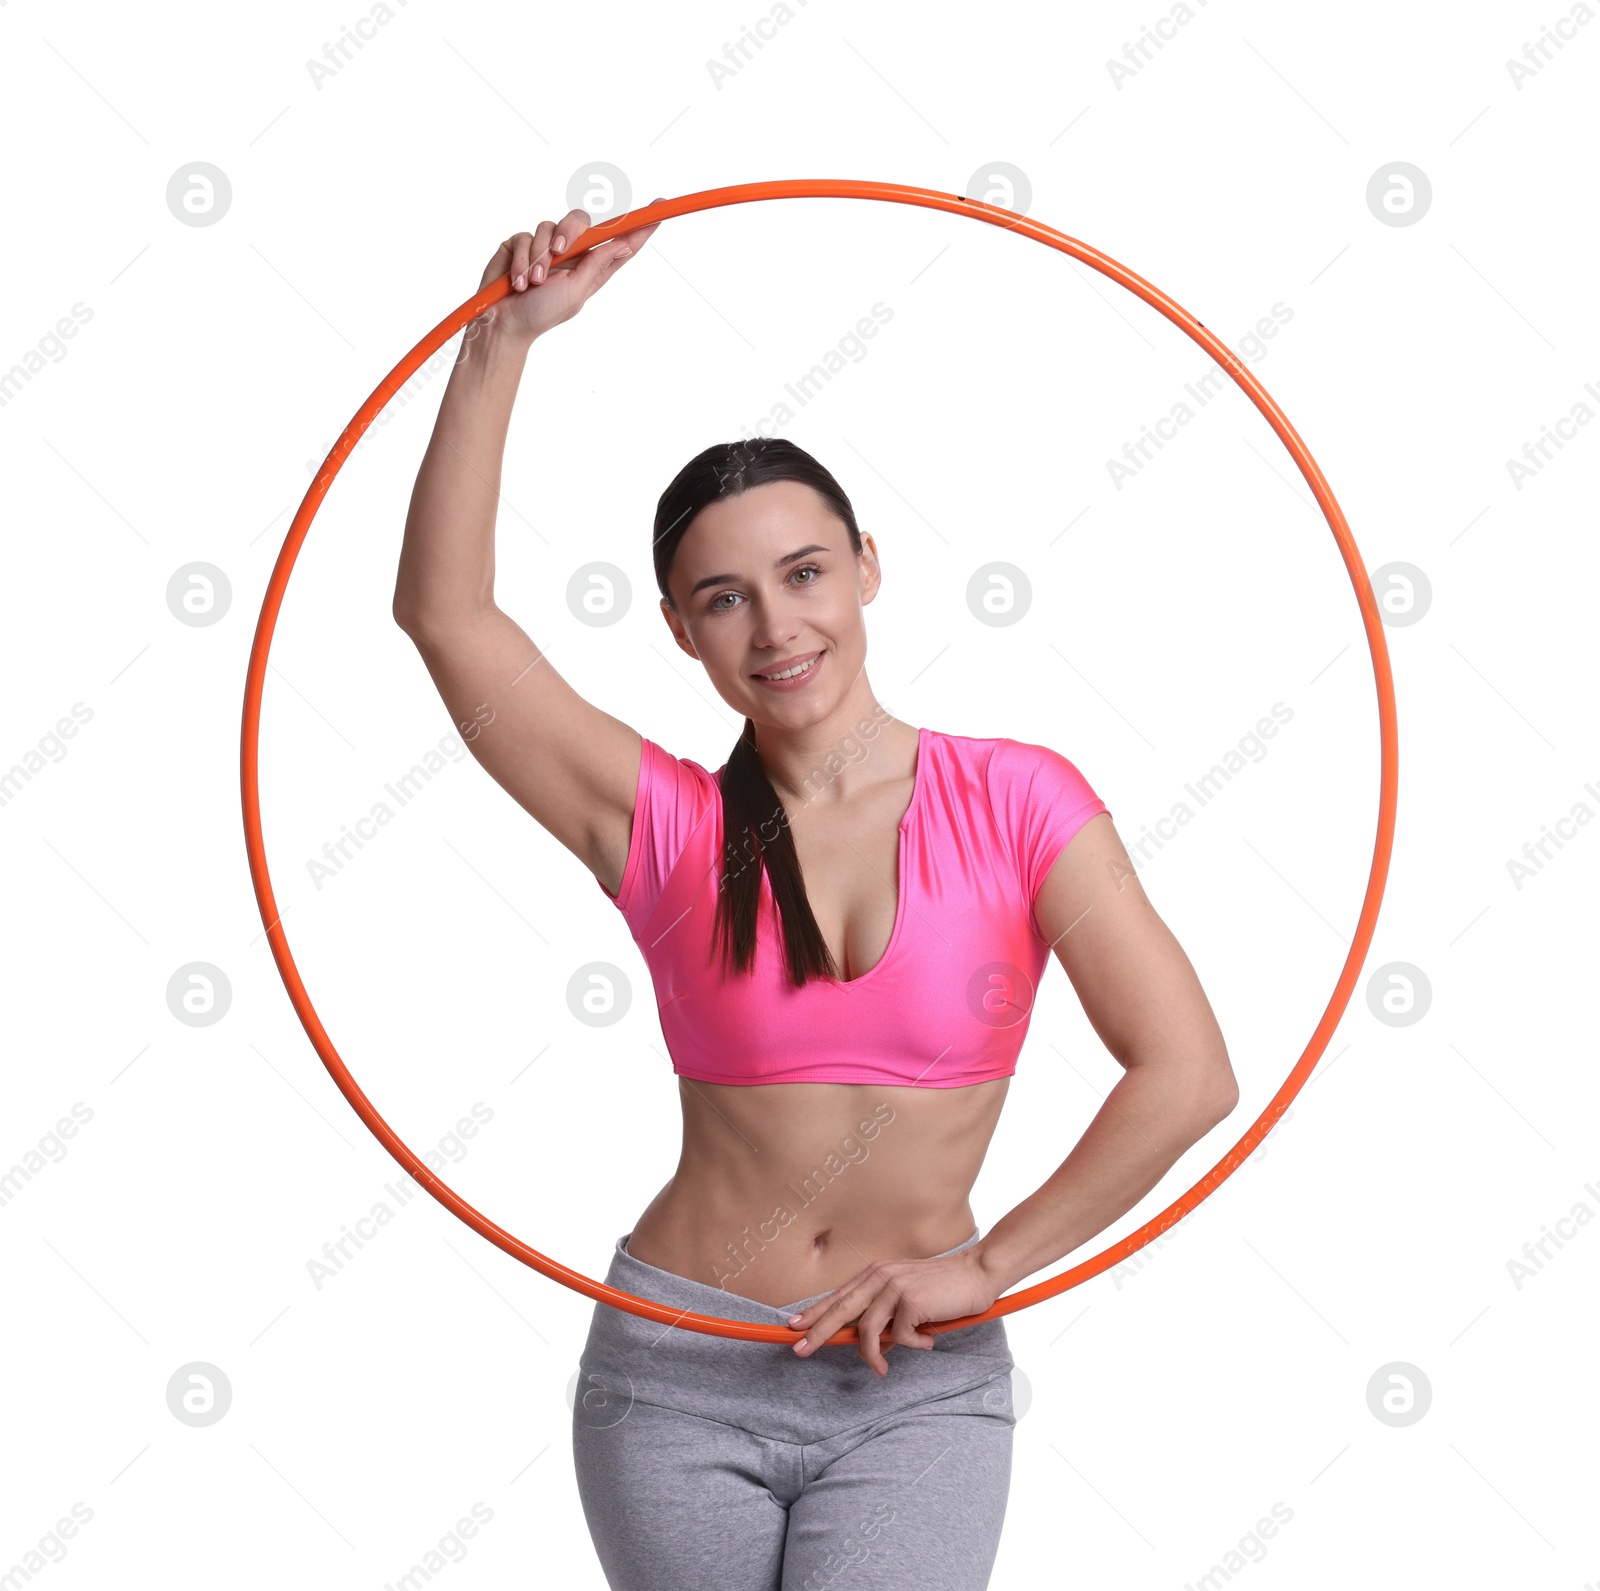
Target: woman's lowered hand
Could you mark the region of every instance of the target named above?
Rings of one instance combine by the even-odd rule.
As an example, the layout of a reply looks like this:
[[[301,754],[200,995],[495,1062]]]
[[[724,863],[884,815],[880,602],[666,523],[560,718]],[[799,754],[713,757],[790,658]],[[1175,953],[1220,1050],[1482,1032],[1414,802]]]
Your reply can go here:
[[[834,1332],[855,1321],[859,1338],[858,1354],[881,1376],[888,1374],[887,1359],[878,1338],[892,1321],[889,1344],[932,1350],[937,1338],[917,1329],[921,1324],[962,1318],[985,1311],[1000,1294],[992,1278],[983,1268],[978,1244],[956,1253],[923,1259],[875,1261],[851,1280],[789,1319],[788,1324],[805,1333],[793,1350],[804,1358],[826,1343]]]

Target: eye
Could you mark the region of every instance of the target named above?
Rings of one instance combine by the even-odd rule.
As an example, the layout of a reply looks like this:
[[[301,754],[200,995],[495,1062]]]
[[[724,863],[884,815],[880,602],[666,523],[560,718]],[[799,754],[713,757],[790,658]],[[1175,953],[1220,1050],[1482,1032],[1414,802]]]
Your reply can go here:
[[[724,591],[716,595],[707,602],[707,611],[721,613],[731,612],[736,603],[726,604],[722,601],[726,597],[738,598],[741,594],[731,591]],[[819,565],[808,564],[795,567],[790,576],[791,581],[804,572],[819,578],[824,571]],[[797,582],[802,585],[809,585],[817,583],[816,578]]]

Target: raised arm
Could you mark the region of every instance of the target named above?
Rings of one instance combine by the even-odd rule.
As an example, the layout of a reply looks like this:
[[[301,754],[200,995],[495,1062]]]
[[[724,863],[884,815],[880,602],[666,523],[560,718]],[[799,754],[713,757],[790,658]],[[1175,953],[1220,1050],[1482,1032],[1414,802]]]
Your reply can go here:
[[[639,733],[578,695],[526,634],[494,601],[495,532],[504,444],[521,376],[536,338],[571,316],[655,230],[651,225],[622,235],[552,271],[549,258],[573,245],[590,224],[586,212],[574,209],[560,223],[547,221],[504,242],[485,269],[480,287],[512,271],[513,291],[468,328],[413,490],[396,579],[392,615],[413,642],[474,757],[509,794],[616,893],[628,849],[641,749]]]

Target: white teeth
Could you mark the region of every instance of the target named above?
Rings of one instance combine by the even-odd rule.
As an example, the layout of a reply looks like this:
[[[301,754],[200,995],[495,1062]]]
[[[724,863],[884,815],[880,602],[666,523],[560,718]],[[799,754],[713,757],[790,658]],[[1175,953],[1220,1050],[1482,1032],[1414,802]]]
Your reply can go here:
[[[773,680],[782,680],[794,677],[807,671],[813,666],[818,659],[814,658],[805,663],[780,673],[765,674],[758,677]]]

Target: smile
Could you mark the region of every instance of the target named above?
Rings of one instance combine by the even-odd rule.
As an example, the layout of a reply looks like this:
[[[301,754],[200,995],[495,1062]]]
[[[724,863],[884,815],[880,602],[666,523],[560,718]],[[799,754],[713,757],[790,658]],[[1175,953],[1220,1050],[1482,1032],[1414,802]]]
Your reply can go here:
[[[812,657],[800,663],[779,670],[751,675],[755,679],[770,686],[787,687],[792,688],[806,681],[815,674],[826,652],[820,651]]]

